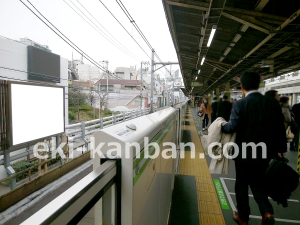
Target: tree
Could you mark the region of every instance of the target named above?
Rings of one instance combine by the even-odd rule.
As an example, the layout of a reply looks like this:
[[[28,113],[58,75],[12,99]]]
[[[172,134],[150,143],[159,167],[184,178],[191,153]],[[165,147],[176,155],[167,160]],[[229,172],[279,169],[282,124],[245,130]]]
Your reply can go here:
[[[101,92],[99,91],[95,94],[97,94],[96,101],[99,102],[100,110],[101,111],[107,106],[108,98],[108,93],[106,92]]]
[[[68,101],[69,107],[76,106],[78,106],[77,107],[78,121],[79,119],[79,106],[85,104],[87,98],[86,94],[82,93],[81,93],[80,89],[70,88],[69,87],[68,94]]]
[[[95,106],[94,105],[98,99],[98,95],[94,92],[92,91],[88,93],[87,97],[91,106]]]
[[[79,89],[70,89],[69,87],[68,94],[68,102],[69,106],[76,106],[85,104],[86,98],[87,98],[86,94],[82,93],[81,93]]]

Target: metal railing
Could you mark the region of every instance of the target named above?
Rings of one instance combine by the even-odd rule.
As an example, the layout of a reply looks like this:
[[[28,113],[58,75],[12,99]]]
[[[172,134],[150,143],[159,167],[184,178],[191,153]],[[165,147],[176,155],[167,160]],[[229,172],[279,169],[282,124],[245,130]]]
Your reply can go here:
[[[149,114],[150,110],[150,108],[146,108],[141,110],[131,111],[107,117],[102,117],[99,119],[97,119],[89,121],[83,121],[83,122],[70,125],[66,126],[66,133],[69,137],[69,141],[72,141],[76,139],[81,138],[85,140],[87,135],[91,134],[97,130],[98,129],[102,129],[105,127],[111,126],[122,122],[148,114]]]
[[[115,159],[105,159],[99,167],[79,181],[74,185],[26,220],[21,225],[44,224],[76,224],[88,214],[89,220],[93,219],[95,222],[91,224],[98,224],[95,220],[109,220],[110,224],[121,225],[121,158]],[[102,214],[102,209],[98,207],[94,207],[100,200],[104,200],[105,197],[105,204],[111,204],[115,205],[114,210],[110,210],[111,215]],[[114,197],[112,197],[111,193],[107,193],[113,190]],[[107,202],[108,199],[112,202]],[[111,187],[115,185],[113,189]]]

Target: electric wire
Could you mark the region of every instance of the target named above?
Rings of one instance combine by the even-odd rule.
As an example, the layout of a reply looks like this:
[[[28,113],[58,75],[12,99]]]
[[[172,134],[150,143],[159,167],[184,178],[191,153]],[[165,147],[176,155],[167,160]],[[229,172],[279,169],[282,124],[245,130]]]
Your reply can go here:
[[[105,8],[114,18],[126,32],[135,42],[140,48],[147,56],[151,61],[151,58],[141,46],[136,40],[128,31],[122,24],[115,16],[107,7],[101,0],[100,0],[99,1]]]
[[[29,0],[27,0],[32,7],[50,24],[57,30],[60,34],[59,34],[51,27],[40,17],[29,7],[21,0],[20,0],[22,4],[26,7],[38,18],[49,28],[62,39],[71,47],[80,54],[84,55],[87,60],[100,69],[105,72],[110,72],[104,68],[104,67],[100,65],[94,60],[90,57],[84,52],[75,44],[68,38],[58,29],[41,13],[34,6]],[[102,4],[107,10],[118,22],[123,28],[133,39],[149,58],[151,59],[147,54],[143,48],[138,43],[133,37],[133,36],[129,34],[129,33],[116,17],[111,12],[101,0],[99,0]],[[115,75],[109,74],[112,76],[116,78],[116,79],[123,80],[118,77],[114,76]],[[162,62],[156,52],[155,53],[156,57]],[[146,43],[148,41],[143,34],[139,34],[143,36],[144,36],[145,40]],[[166,67],[166,69],[169,73],[172,77],[172,75],[168,69]],[[68,40],[67,42],[62,36],[63,36]],[[68,41],[69,41],[74,45],[73,47]],[[139,29],[140,30],[141,29],[137,28],[135,29]],[[150,46],[151,46],[149,42],[148,42]],[[27,73],[29,72],[23,71]],[[7,77],[6,77],[6,78],[10,79]]]
[[[19,1],[29,10],[39,19],[50,29],[63,40],[71,47],[80,54],[84,56],[87,60],[100,69],[104,72],[106,72],[110,73],[110,75],[116,78],[116,79],[120,79],[116,77],[111,73],[102,66],[100,65],[93,59],[83,51],[75,44],[68,38],[58,29],[41,13],[34,6],[29,0],[26,1],[42,16],[49,24],[48,24],[39,16],[27,5],[21,0]],[[68,40],[66,40],[61,36],[63,36]],[[58,32],[57,32],[53,29],[55,28]],[[54,28],[50,27],[53,26]],[[51,24],[51,26],[48,25]],[[73,44],[70,44],[71,43]]]
[[[141,59],[137,59],[139,58],[135,56],[128,50],[127,50],[128,52],[118,45],[115,41],[110,39],[110,37],[99,28],[99,26],[94,23],[84,12],[80,9],[71,1],[70,1],[74,7],[75,7],[91,22],[89,22],[81,15],[68,3],[64,0],[63,0],[71,9],[87,23],[97,32],[107,40],[113,45],[120,50],[125,54],[134,59],[138,61],[139,60]]]
[[[129,50],[120,42],[106,29],[102,24],[101,26],[101,23],[82,5],[79,0],[76,1],[85,9],[85,10],[100,26],[114,39],[125,49],[135,57],[139,59],[140,61],[140,58],[136,56]]]
[[[124,5],[121,0],[116,0],[117,3],[129,20],[133,25],[140,35],[145,42],[147,44],[151,51],[155,50],[154,49],[148,40],[139,27]],[[162,63],[162,61],[161,59],[155,51],[154,54],[158,60]],[[171,77],[172,76],[171,72],[166,68],[166,69],[169,73]]]
[[[130,14],[127,10],[126,8],[120,0],[120,4],[118,1],[119,0],[116,0],[117,3],[120,7],[129,20],[133,25],[144,40],[148,46],[151,50],[153,49],[151,45],[147,39],[139,28]]]

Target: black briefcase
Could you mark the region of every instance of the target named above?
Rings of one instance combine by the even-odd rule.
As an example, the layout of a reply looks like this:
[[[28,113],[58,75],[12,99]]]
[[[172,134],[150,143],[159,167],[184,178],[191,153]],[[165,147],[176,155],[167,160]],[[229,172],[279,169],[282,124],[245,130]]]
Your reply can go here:
[[[299,174],[288,165],[284,162],[282,158],[277,158],[279,159],[275,159],[270,163],[268,168],[265,174],[265,190],[269,197],[271,198],[279,204],[282,204],[283,208],[288,206],[287,201],[293,191],[297,188],[299,181]]]

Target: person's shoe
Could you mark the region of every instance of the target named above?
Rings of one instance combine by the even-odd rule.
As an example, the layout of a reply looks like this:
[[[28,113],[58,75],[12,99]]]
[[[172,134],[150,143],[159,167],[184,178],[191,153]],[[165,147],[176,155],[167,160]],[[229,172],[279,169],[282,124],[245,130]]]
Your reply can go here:
[[[233,213],[233,219],[237,224],[242,225],[248,225],[248,222],[243,222],[239,217],[237,212],[235,210]]]
[[[275,221],[274,216],[270,213],[264,213],[266,214],[262,217],[262,221],[261,225],[271,225],[275,224]]]
[[[205,128],[203,128],[203,131],[205,131]]]

